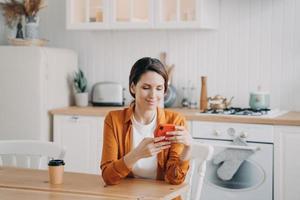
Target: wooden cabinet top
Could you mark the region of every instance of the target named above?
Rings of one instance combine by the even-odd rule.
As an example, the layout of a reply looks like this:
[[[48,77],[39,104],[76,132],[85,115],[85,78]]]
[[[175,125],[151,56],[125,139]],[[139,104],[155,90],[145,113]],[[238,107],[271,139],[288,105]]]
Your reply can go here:
[[[239,123],[258,124],[279,125],[283,125],[300,126],[300,112],[294,111],[287,112],[275,117],[268,117],[264,116],[260,117],[254,116],[242,116],[222,115],[218,115],[206,114],[200,113],[200,111],[196,109],[171,108],[168,110],[172,110],[180,113],[185,116],[187,120],[194,121],[203,121],[220,122]],[[68,107],[64,108],[52,110],[49,112],[54,115],[72,115],[89,116],[93,116],[104,117],[109,111],[114,110],[123,109],[123,107]]]

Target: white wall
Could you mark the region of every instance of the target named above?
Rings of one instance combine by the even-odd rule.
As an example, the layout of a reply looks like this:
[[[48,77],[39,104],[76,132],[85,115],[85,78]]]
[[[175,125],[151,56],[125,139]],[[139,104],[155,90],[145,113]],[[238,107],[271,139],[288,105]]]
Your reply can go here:
[[[45,10],[41,12],[41,35],[50,40],[50,46],[73,48],[80,54],[80,66],[87,75],[90,84],[100,81],[112,80],[121,82],[127,88],[129,71],[133,63],[139,58],[145,56],[158,57],[160,52],[164,51],[168,53],[169,64],[175,64],[175,74],[173,82],[177,89],[181,91],[181,87],[187,84],[189,79],[196,87],[198,97],[200,93],[200,75],[208,75],[208,95],[214,95],[218,93],[227,97],[234,96],[233,106],[248,106],[249,92],[254,90],[258,85],[262,85],[264,89],[270,91],[272,108],[300,110],[300,11],[300,0],[221,0],[220,28],[215,31],[191,30],[149,31],[71,31],[65,30],[65,1],[59,0],[50,0]],[[4,33],[0,22],[0,44],[5,43]]]
[[[3,18],[2,15],[0,15],[0,44],[4,44],[5,42],[5,23]],[[1,14],[1,10],[0,13]]]

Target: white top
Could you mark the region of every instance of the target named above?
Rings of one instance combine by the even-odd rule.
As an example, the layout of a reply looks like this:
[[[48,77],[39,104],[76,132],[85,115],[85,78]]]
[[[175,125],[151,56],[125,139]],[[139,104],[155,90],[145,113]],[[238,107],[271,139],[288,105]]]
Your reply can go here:
[[[137,147],[140,142],[146,137],[154,137],[154,132],[157,124],[157,120],[156,113],[155,115],[149,124],[142,124],[137,121],[134,117],[134,115],[132,115],[132,121],[133,129],[132,142],[133,148]],[[135,177],[139,178],[143,178],[156,179],[157,169],[157,157],[156,155],[151,157],[141,159],[135,163],[132,169],[132,171]]]

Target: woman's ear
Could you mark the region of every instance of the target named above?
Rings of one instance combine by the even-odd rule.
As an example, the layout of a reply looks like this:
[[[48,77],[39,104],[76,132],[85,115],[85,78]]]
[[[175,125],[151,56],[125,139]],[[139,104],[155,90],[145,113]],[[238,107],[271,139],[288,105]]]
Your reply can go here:
[[[130,87],[130,90],[132,94],[135,94],[135,89],[136,87],[133,82]]]

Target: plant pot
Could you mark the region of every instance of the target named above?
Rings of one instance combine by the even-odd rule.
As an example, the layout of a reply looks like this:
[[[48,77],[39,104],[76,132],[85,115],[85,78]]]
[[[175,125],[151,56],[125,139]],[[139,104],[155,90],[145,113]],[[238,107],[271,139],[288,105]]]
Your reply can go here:
[[[87,92],[85,93],[76,93],[75,96],[75,105],[80,107],[84,107],[88,106],[88,94]]]

